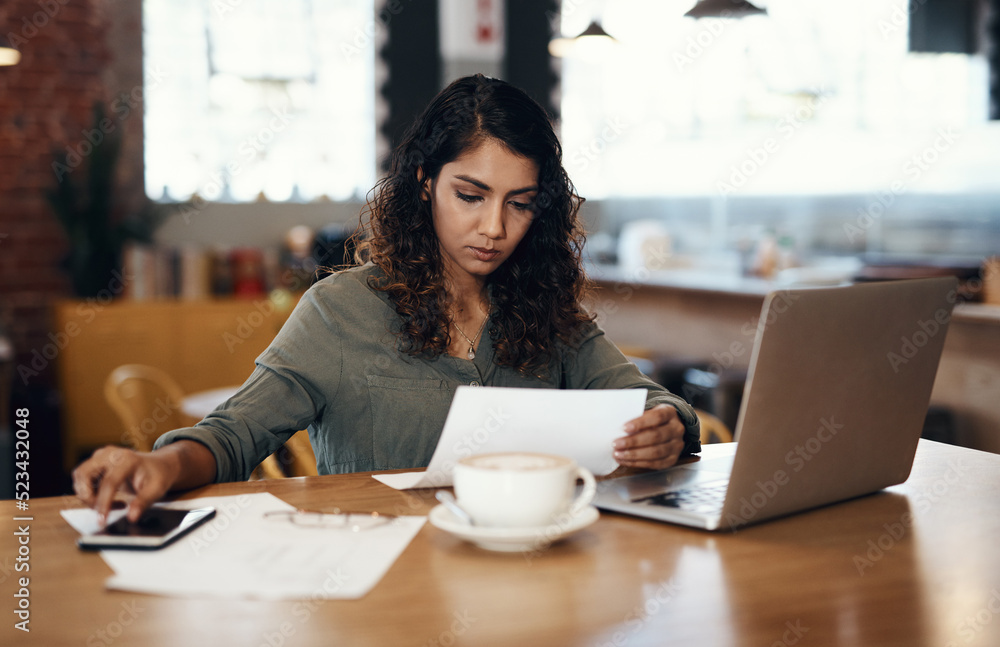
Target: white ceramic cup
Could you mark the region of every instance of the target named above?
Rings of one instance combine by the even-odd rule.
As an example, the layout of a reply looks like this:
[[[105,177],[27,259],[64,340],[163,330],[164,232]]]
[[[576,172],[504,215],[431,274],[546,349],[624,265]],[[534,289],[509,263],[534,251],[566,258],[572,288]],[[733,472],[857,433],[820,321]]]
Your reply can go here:
[[[597,490],[593,474],[585,468],[579,467],[573,459],[561,456],[522,452],[507,452],[475,455],[461,459],[454,468],[454,489],[459,505],[468,512],[477,526],[492,527],[538,527],[558,522],[559,515],[580,513],[593,499]],[[584,480],[582,492],[574,499],[575,486],[578,477]]]

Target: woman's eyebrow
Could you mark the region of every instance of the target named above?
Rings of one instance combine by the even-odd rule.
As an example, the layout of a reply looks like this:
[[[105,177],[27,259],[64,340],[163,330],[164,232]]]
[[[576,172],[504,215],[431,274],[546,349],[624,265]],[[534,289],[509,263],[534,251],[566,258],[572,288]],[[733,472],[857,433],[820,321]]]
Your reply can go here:
[[[455,175],[453,178],[467,182],[484,191],[491,192],[493,191],[492,187],[485,183],[470,176],[464,175]],[[537,191],[537,186],[534,185],[510,191],[509,195],[519,194]]]
[[[469,183],[483,190],[488,192],[492,192],[493,190],[490,186],[485,183],[481,181],[466,175],[454,175],[455,178]]]

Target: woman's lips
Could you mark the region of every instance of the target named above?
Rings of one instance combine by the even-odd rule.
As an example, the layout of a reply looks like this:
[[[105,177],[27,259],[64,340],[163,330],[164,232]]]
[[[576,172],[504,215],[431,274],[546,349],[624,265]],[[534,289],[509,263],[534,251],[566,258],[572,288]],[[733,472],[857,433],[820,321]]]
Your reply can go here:
[[[487,262],[495,259],[500,255],[500,251],[495,249],[491,250],[483,249],[485,248],[469,247],[475,257],[480,261]]]

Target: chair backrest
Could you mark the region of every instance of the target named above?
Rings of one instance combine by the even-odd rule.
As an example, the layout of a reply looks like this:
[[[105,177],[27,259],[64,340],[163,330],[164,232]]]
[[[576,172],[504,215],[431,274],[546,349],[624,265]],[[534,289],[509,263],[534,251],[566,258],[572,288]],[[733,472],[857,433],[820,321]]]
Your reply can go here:
[[[182,389],[170,375],[158,368],[139,364],[125,364],[114,369],[106,380],[104,387],[105,398],[120,420],[123,427],[122,442],[140,451],[150,451],[156,438],[167,431],[184,426],[179,410],[184,396]]]
[[[151,451],[154,441],[165,432],[185,426],[192,422],[181,413],[181,405],[185,395],[174,379],[164,371],[152,366],[137,364],[128,364],[117,367],[106,379],[104,387],[105,399],[118,416],[123,426],[122,442],[140,451]],[[255,471],[253,478],[282,478],[286,476],[305,476],[317,474],[316,460],[306,431],[299,431],[285,445],[266,459]]]
[[[318,475],[316,457],[309,438],[308,431],[302,430],[297,432],[286,442],[284,446],[273,454],[284,467],[284,473],[290,477]]]
[[[695,410],[700,422],[700,438],[702,444],[723,443],[733,442],[733,436],[732,432],[718,417],[703,410],[695,408]]]

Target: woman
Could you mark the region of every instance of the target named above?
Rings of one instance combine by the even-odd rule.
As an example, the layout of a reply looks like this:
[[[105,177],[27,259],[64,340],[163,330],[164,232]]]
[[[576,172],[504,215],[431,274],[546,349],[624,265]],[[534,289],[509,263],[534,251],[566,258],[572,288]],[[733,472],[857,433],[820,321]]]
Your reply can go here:
[[[580,202],[561,164],[561,148],[543,109],[521,91],[506,83],[480,75],[458,79],[435,98],[393,152],[389,174],[379,182],[369,206],[368,232],[358,250],[359,266],[330,275],[308,290],[239,393],[194,427],[162,435],[151,454],[110,447],[99,450],[73,473],[76,493],[104,517],[118,489],[135,493],[128,512],[132,520],[167,491],[248,478],[255,466],[297,430],[308,427],[320,474],[427,466],[435,447],[455,389],[461,384],[514,387],[569,388],[642,388],[648,390],[646,413],[625,425],[624,436],[614,441],[614,456],[624,466],[662,468],[673,465],[682,453],[699,450],[697,418],[688,404],[642,376],[606,338],[579,304],[586,284],[579,260],[583,236],[577,217]]]

